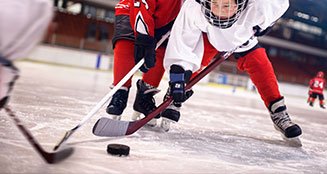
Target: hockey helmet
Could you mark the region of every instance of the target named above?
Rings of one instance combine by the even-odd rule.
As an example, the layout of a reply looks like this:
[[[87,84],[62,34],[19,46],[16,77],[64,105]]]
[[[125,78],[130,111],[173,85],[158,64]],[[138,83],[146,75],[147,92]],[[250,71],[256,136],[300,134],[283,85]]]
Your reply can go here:
[[[199,0],[201,5],[201,10],[205,17],[211,25],[213,25],[219,28],[224,29],[231,27],[237,20],[246,7],[248,2],[248,0]]]
[[[324,72],[320,71],[319,71],[316,76],[316,77],[323,78],[324,78]]]

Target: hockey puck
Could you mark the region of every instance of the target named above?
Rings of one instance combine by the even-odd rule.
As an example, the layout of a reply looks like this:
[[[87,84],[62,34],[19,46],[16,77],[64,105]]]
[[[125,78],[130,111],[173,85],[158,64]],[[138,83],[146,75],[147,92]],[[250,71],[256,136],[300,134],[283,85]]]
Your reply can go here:
[[[127,156],[129,155],[130,147],[126,145],[120,144],[108,144],[107,147],[107,153],[112,155],[123,156],[121,155]]]

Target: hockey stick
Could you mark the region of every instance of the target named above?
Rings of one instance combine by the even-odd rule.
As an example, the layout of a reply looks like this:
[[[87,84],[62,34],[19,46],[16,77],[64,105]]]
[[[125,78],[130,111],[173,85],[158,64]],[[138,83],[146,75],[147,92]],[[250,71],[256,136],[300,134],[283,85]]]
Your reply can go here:
[[[133,121],[125,121],[115,120],[104,117],[100,118],[96,123],[93,128],[93,134],[99,136],[111,137],[116,136],[121,136],[133,134],[135,132],[156,116],[166,108],[167,108],[172,101],[171,97],[168,98],[168,99],[158,106],[155,110],[145,117],[139,120]],[[186,87],[186,90],[189,89],[220,64],[225,60],[239,48],[242,46],[239,46],[230,51],[226,52],[217,58],[215,58],[213,62],[212,62],[189,82]],[[249,40],[253,39],[253,35]]]
[[[73,148],[69,148],[58,151],[52,152],[46,152],[36,140],[30,132],[24,127],[22,123],[15,114],[9,107],[10,106],[5,106],[5,108],[4,108],[8,115],[11,117],[15,124],[22,133],[33,147],[47,163],[52,164],[58,163],[59,162],[65,159],[71,155],[74,151],[74,149]]]
[[[145,61],[143,57],[134,67],[133,67],[117,85],[115,85],[113,89],[103,97],[91,111],[80,121],[80,123],[70,130],[66,132],[64,136],[60,141],[54,148],[54,150],[57,150],[75,131],[83,125],[93,116],[97,113],[99,109],[103,107],[104,104],[108,102],[108,101],[132,76],[132,75],[136,73],[139,68],[143,65]],[[159,41],[157,42],[156,49],[162,45],[169,36],[170,35],[170,31],[167,32],[167,33],[163,35]]]

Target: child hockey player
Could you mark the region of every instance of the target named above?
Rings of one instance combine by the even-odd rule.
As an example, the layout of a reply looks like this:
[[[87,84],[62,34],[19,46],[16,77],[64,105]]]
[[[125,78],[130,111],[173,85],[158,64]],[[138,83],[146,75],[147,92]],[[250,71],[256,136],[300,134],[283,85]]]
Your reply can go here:
[[[258,36],[264,35],[275,21],[282,16],[289,6],[288,0],[275,0],[271,1],[259,0],[186,0],[176,20],[171,32],[164,61],[164,67],[170,74],[170,94],[177,104],[185,101],[186,96],[185,91],[185,84],[189,81],[188,74],[196,71],[200,68],[200,64],[205,46],[202,39],[202,32],[207,33],[209,41],[219,52],[229,51],[241,45],[236,51],[234,55],[238,60],[237,65],[239,69],[247,72],[255,85],[270,114],[272,120],[276,129],[282,133],[287,138],[291,138],[298,137],[302,132],[300,127],[296,124],[292,122],[287,112],[286,106],[284,102],[284,98],[279,92],[277,80],[270,62],[264,48],[260,47],[256,38],[249,40],[253,35]]]
[[[316,98],[319,97],[319,103],[321,108],[325,109],[324,102],[324,96],[323,92],[326,85],[326,83],[324,77],[324,73],[321,71],[319,71],[316,76],[317,77],[312,78],[309,83],[309,96],[308,101],[310,106],[313,106]]]

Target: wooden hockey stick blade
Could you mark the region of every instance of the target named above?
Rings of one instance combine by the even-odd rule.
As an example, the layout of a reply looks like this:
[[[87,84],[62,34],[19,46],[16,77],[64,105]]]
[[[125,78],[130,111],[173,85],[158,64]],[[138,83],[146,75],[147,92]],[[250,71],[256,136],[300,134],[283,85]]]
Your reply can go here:
[[[156,116],[166,108],[167,108],[172,101],[172,98],[169,98],[160,105],[151,113],[142,119],[134,121],[125,121],[115,120],[104,117],[100,118],[96,123],[93,128],[93,134],[99,136],[111,137],[116,136],[121,136],[133,134],[135,132],[139,129]],[[226,59],[227,59],[230,54],[231,53],[227,53],[222,56],[217,58],[212,62],[203,70],[196,76],[187,84],[186,89],[189,89],[220,64]]]
[[[28,141],[33,147],[47,163],[52,164],[58,163],[59,162],[69,157],[75,151],[73,150],[75,149],[71,148],[64,149],[60,151],[50,152],[46,152],[36,140],[30,132],[24,127],[22,123],[14,113],[7,105],[5,108],[5,110],[12,119],[18,128]]]

